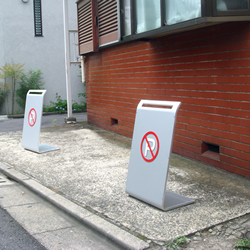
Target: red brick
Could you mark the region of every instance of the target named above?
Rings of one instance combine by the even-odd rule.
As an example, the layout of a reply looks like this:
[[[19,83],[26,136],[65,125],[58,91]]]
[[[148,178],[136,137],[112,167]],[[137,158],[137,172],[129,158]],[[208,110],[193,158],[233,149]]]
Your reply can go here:
[[[241,106],[241,102],[239,101],[233,101],[229,100],[229,101],[224,100],[224,107],[226,108],[239,109]]]
[[[239,75],[250,75],[250,68],[239,68]]]
[[[230,84],[223,84],[223,89],[224,91],[233,92],[240,92],[241,90],[241,86],[240,85]]]
[[[248,178],[250,178],[250,171],[230,164],[225,163],[220,167],[227,171],[229,171],[239,175],[244,176]]]
[[[250,154],[248,153],[247,153],[240,151],[227,148],[222,148],[222,153],[229,156],[243,160],[248,161],[250,161]]]
[[[250,111],[250,102],[242,102],[241,101],[240,106],[241,109]]]
[[[241,140],[239,140],[243,143],[248,144],[250,143],[250,136],[247,136],[241,135]]]
[[[232,115],[232,116],[242,118],[250,119],[250,109],[249,111],[245,110],[238,110],[236,109],[231,111]],[[250,120],[249,122],[249,127],[250,125]]]
[[[230,60],[220,60],[218,59],[222,59],[222,52],[220,57],[218,57],[218,54],[213,55],[214,58],[212,59],[216,60],[215,65],[216,68],[227,68],[232,67],[231,64],[232,61]]]
[[[250,77],[249,79],[250,55],[249,51],[250,45],[249,39],[250,23],[238,23],[222,24],[160,38],[147,42],[138,41],[108,48],[104,48],[97,53],[93,53],[86,56],[86,68],[88,111],[88,118],[89,122],[118,133],[128,136],[132,136],[137,104],[142,99],[148,99],[174,101],[181,101],[182,104],[178,113],[174,141],[173,151],[241,175],[250,175],[246,168],[250,140],[249,129]],[[206,157],[201,155],[201,141],[219,145],[221,150],[220,161]],[[111,117],[119,119],[119,126],[110,126]]]
[[[231,67],[239,68],[240,67],[248,67],[249,65],[249,60],[247,59],[243,59],[239,60],[232,60],[231,63]]]
[[[224,123],[228,124],[229,125],[233,124],[234,125],[241,125],[241,119],[233,117],[225,116],[223,119]]]
[[[250,92],[249,94],[245,93],[232,93],[232,100],[248,101],[250,101]]]
[[[236,158],[232,158],[232,159],[231,163],[236,166],[249,170],[250,170],[250,162],[248,161],[244,161]]]
[[[232,149],[237,149],[235,150],[243,151],[247,153],[250,153],[250,144],[246,144],[235,142],[232,141],[231,146]]]
[[[219,122],[223,122],[224,120],[223,116],[214,114],[209,114],[209,116],[208,120],[210,121]]]
[[[216,99],[231,100],[231,95],[233,94],[226,92],[217,92],[216,91],[215,96]]]
[[[244,127],[249,128],[250,126],[250,120],[249,115],[247,119],[241,119],[241,126]]]
[[[231,140],[240,142],[241,141],[240,136],[241,138],[241,134],[236,133],[224,132],[222,134],[222,138],[225,138],[227,140]],[[239,129],[238,132],[240,131]]]
[[[220,108],[216,107],[215,113],[218,114],[225,116],[231,116],[232,114],[232,110],[230,109]]]
[[[232,132],[235,133],[241,133],[239,134],[250,136],[250,127],[244,127],[236,126],[232,125]]]

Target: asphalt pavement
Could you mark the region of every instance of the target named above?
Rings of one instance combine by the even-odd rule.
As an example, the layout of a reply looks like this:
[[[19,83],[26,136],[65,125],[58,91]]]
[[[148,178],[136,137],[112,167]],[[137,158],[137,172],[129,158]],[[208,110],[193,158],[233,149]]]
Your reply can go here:
[[[29,249],[36,250],[45,250],[45,248],[33,237],[16,222],[9,214],[6,210],[0,207],[0,236],[1,234],[0,241],[0,249],[3,250],[25,250]]]
[[[0,230],[0,250],[34,250],[57,249],[84,249],[107,250],[118,250],[123,248],[118,246],[105,237],[95,232],[90,228],[84,225],[67,214],[63,213],[61,209],[59,209],[18,183],[5,177],[6,176],[0,174]]]

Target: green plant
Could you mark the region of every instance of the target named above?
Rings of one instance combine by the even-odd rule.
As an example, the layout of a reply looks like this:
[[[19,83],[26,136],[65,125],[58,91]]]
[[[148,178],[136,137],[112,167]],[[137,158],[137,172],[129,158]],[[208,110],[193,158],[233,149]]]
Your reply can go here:
[[[16,94],[18,98],[16,101],[23,110],[25,109],[26,100],[26,96],[29,90],[32,89],[41,89],[41,88],[44,84],[44,82],[42,82],[42,72],[39,70],[35,71],[31,70],[29,70],[28,74],[26,74],[22,73],[20,79],[21,80],[19,89],[17,89]]]
[[[187,240],[185,236],[181,236],[177,237],[174,239],[170,241],[165,244],[168,249],[172,248],[175,249],[179,249],[187,244]]]
[[[75,101],[73,101],[72,106],[72,110],[75,111],[81,111],[86,109],[86,103],[83,101],[79,102],[81,103],[79,104]]]
[[[2,84],[4,85],[0,86],[0,110],[4,102],[7,97],[9,90],[6,85],[7,84]]]
[[[51,105],[49,107],[49,112],[54,112],[52,111],[56,112],[54,111],[61,113],[67,111],[67,101],[60,98],[62,97],[57,94],[59,93],[56,93],[56,102],[54,102],[50,101]]]
[[[7,87],[12,89],[12,105],[11,114],[14,114],[14,106],[16,87],[16,85],[18,78],[19,80],[22,73],[24,70],[23,68],[24,64],[16,64],[12,63],[12,64],[7,63],[2,67],[0,69],[0,78],[3,78]],[[9,82],[7,81],[10,80]]]
[[[56,119],[55,118],[52,122],[52,125],[55,126],[57,125],[56,121],[58,120]]]
[[[250,249],[250,239],[244,238],[244,239],[238,242],[235,246],[236,249],[241,250]]]
[[[55,112],[62,113],[66,111],[67,111],[67,100],[63,100],[58,94],[57,92],[56,94],[56,102],[54,102],[50,101],[50,105],[48,106],[44,106],[44,112]],[[79,105],[76,101],[73,101],[72,106],[72,110],[75,111],[81,111],[86,109],[86,103],[82,101]]]

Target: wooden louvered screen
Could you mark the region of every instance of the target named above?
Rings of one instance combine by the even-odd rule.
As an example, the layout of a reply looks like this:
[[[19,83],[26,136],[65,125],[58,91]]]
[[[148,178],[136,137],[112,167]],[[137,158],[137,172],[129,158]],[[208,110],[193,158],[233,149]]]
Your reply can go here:
[[[33,1],[34,9],[34,24],[35,36],[40,36],[44,35],[42,33],[42,15],[41,4],[41,0],[35,0]]]
[[[80,54],[93,51],[93,36],[92,17],[92,13],[91,2],[90,0],[80,2],[78,5],[78,30],[79,42],[79,46]]]
[[[99,38],[99,46],[118,41],[119,39],[118,23],[117,0],[98,0],[98,18]]]
[[[83,54],[94,51],[97,51],[99,46],[102,46],[119,40],[118,15],[117,7],[118,8],[117,0],[78,0],[77,4],[78,10],[78,25],[79,47],[79,53]]]

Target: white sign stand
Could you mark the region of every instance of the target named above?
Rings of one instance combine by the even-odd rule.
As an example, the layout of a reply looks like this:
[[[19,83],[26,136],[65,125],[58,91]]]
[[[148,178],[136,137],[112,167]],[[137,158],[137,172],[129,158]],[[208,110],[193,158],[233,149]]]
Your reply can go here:
[[[194,200],[180,195],[166,189],[168,171],[173,139],[176,116],[178,109],[181,104],[180,102],[157,101],[147,100],[141,100],[137,108],[136,118],[134,128],[132,147],[129,164],[126,188],[126,192],[131,195],[165,211],[170,210],[185,205],[193,203]]]
[[[46,90],[30,90],[27,94],[26,99],[25,113],[23,127],[22,146],[26,149],[39,153],[42,153],[54,150],[58,150],[60,148],[44,144],[39,144],[40,131],[43,108],[43,101]]]

